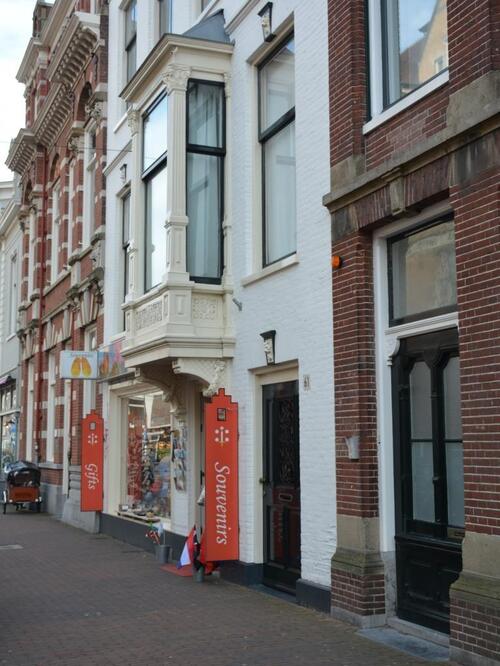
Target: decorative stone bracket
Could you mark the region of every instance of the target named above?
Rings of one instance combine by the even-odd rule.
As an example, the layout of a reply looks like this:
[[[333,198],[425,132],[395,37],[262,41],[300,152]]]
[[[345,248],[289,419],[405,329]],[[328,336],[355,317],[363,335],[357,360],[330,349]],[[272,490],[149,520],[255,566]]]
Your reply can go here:
[[[203,391],[203,395],[208,398],[213,396],[224,384],[226,379],[226,362],[218,359],[214,360],[206,359],[179,358],[171,364],[175,374],[184,374],[196,377],[202,380],[208,386]]]

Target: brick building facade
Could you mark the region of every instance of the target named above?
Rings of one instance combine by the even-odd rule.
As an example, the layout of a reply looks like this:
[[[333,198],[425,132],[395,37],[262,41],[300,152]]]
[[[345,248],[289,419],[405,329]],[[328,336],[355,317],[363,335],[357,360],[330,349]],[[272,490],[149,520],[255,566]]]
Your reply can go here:
[[[92,408],[101,409],[101,399],[89,382],[60,379],[60,351],[96,349],[102,338],[102,297],[105,202],[103,169],[105,165],[106,145],[107,18],[106,3],[87,0],[61,0],[53,5],[40,1],[36,3],[33,18],[33,33],[17,75],[18,80],[25,85],[26,109],[25,125],[11,145],[7,165],[21,176],[22,196],[20,216],[23,233],[23,246],[19,336],[22,346],[20,456],[40,463],[47,509],[74,524],[92,528],[94,517],[85,517],[79,512],[80,462],[80,420]]]
[[[412,44],[408,38],[408,2],[336,1],[329,2],[330,58],[331,190],[324,200],[332,215],[332,254],[341,257],[341,267],[332,273],[333,285],[338,544],[332,563],[332,612],[368,627],[395,617],[450,633],[451,657],[464,663],[491,663],[500,658],[500,577],[497,563],[500,553],[499,337],[499,176],[500,6],[495,2],[438,1]],[[401,87],[391,98],[394,79],[392,42],[400,38],[397,65]],[[418,62],[420,80],[402,72],[411,58]],[[391,26],[391,11],[398,6],[399,32]],[[422,74],[427,57],[433,68],[431,75]],[[359,455],[352,449],[359,442]]]

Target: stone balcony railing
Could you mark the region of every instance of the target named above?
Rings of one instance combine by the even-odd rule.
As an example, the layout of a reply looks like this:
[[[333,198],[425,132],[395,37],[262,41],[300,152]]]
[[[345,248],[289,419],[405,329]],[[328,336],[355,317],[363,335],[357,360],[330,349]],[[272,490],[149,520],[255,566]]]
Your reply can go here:
[[[162,285],[134,301],[124,306],[126,332],[123,347],[123,354],[127,361],[127,365],[139,365],[163,358],[193,357],[198,358],[202,357],[215,359],[233,356],[234,340],[229,321],[230,293],[221,286],[189,283],[181,286]]]

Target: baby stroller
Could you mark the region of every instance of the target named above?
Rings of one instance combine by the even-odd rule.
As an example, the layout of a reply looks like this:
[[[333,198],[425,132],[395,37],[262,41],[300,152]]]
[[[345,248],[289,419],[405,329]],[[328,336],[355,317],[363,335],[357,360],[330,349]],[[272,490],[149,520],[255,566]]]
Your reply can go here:
[[[41,473],[39,468],[36,464],[26,461],[18,461],[6,465],[4,470],[6,477],[6,487],[3,493],[3,512],[5,515],[8,504],[14,504],[17,511],[27,503],[35,503],[37,512],[40,512],[41,508],[42,498],[40,494],[40,481]]]

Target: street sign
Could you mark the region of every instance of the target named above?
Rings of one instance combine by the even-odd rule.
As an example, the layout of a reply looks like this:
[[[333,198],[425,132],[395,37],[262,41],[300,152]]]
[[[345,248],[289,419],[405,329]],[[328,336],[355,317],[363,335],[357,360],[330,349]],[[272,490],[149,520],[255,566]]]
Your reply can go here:
[[[66,379],[98,379],[98,351],[74,351],[62,351],[60,355],[60,377]]]
[[[93,409],[82,421],[81,484],[81,511],[102,511],[103,507],[103,419]]]
[[[239,517],[238,480],[238,404],[232,401],[230,396],[225,394],[224,389],[220,389],[218,393],[205,407],[206,450],[205,483],[205,521],[206,557],[207,561],[237,560],[239,556]]]

